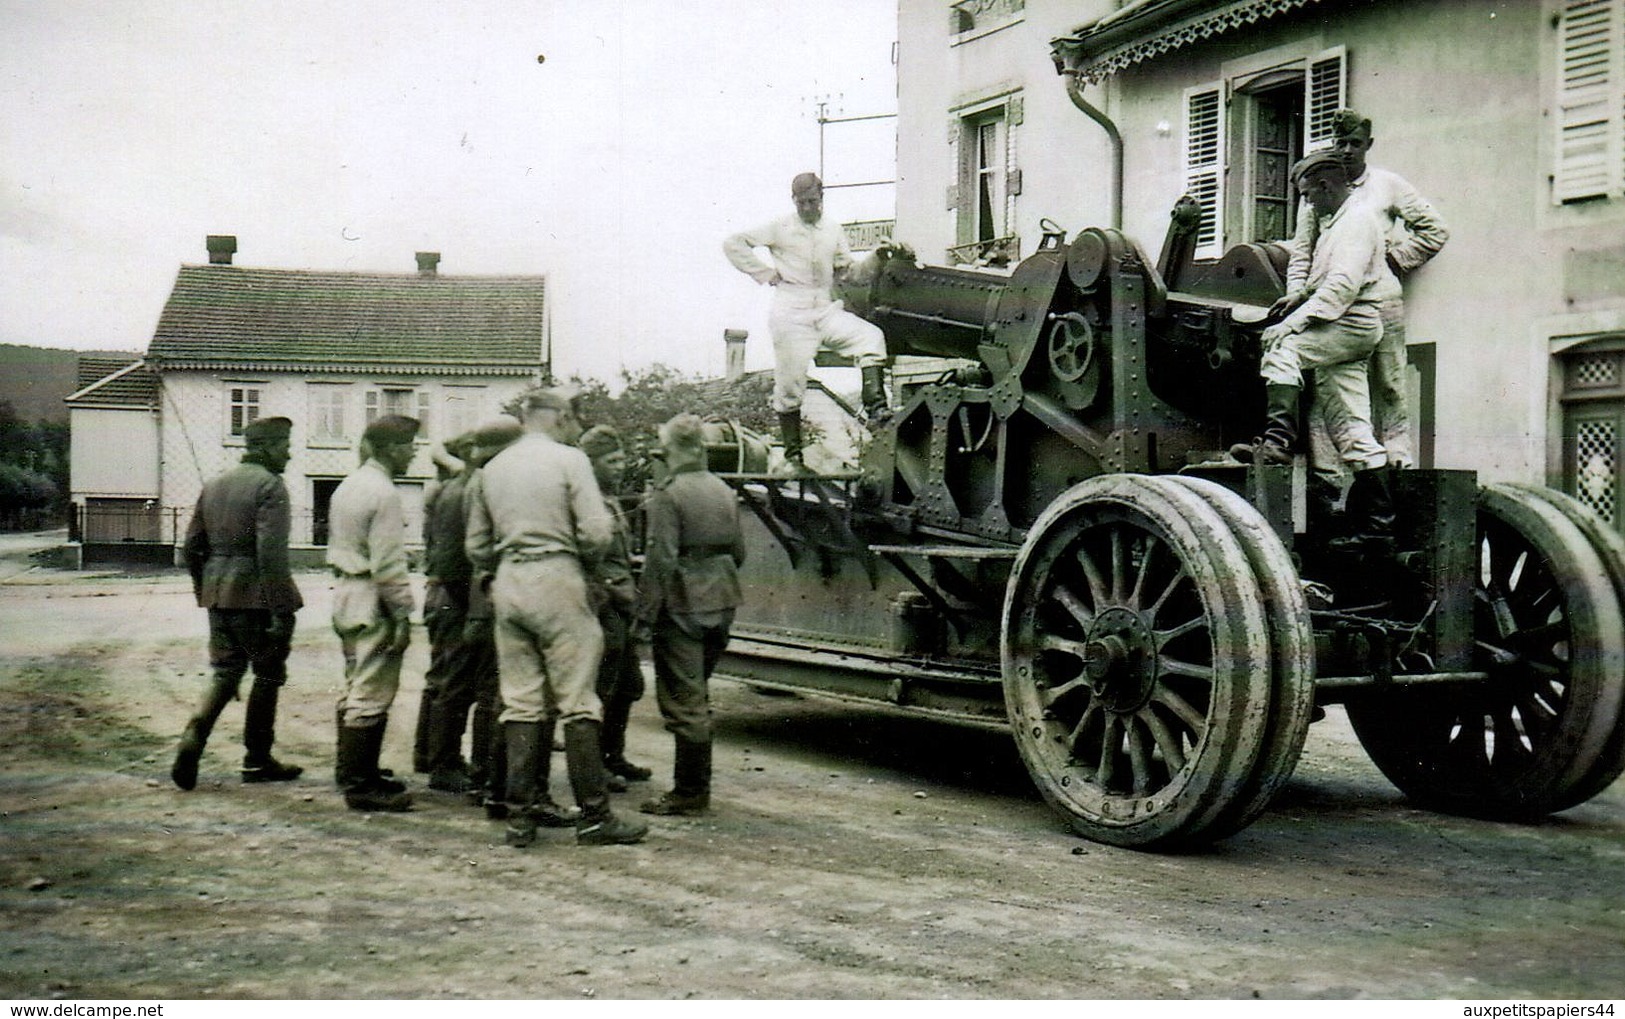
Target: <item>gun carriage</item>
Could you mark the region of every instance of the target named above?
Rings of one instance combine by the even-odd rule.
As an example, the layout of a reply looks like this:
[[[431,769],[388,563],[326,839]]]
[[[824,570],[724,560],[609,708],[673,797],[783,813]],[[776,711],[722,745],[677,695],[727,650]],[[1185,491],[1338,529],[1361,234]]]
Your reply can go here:
[[[1262,405],[1258,335],[1282,284],[1285,254],[1278,246],[1239,245],[1214,264],[1192,263],[1193,208],[1180,204],[1156,265],[1120,231],[1089,228],[1070,241],[1057,229],[1010,273],[922,266],[907,257],[882,257],[842,297],[885,332],[890,354],[943,358],[940,374],[901,393],[895,416],[874,430],[858,473],[787,478],[738,471],[732,447],[714,447],[713,462],[735,486],[755,523],[743,605],[721,671],[750,683],[872,701],[957,720],[1008,726],[1041,793],[1085,838],[1144,849],[1218,840],[1253,822],[1292,773],[1317,706],[1341,702],[1373,763],[1412,800],[1437,810],[1498,818],[1534,818],[1592,798],[1625,770],[1625,541],[1575,500],[1539,486],[1478,483],[1474,471],[1411,469],[1397,475],[1398,554],[1374,556],[1332,547],[1332,519],[1310,510],[1302,457],[1294,467],[1241,465],[1219,451],[1254,434]]]

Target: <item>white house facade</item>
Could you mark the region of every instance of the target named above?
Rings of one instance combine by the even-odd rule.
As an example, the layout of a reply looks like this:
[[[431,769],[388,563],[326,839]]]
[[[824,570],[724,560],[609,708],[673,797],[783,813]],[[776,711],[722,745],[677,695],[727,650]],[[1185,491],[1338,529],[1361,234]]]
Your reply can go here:
[[[1193,194],[1205,209],[1197,258],[1214,259],[1232,244],[1289,237],[1297,205],[1285,172],[1297,157],[1328,142],[1327,117],[1340,106],[1354,107],[1375,123],[1370,163],[1401,173],[1431,200],[1451,229],[1446,249],[1406,282],[1414,413],[1432,439],[1420,449],[1428,466],[1475,468],[1488,480],[1542,481],[1572,492],[1617,525],[1625,523],[1620,475],[1625,428],[1625,0],[959,0],[899,0],[898,237],[930,261],[1009,265],[1036,249],[1047,219],[1072,233],[1089,226],[1117,226],[1154,256],[1179,196]]]

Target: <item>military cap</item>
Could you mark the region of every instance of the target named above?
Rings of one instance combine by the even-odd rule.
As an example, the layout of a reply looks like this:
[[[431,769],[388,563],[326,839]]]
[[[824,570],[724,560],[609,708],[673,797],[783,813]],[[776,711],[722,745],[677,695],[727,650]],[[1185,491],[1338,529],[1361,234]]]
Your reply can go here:
[[[256,419],[245,426],[242,433],[246,442],[263,442],[286,438],[291,434],[292,422],[288,417],[277,416]]]
[[[1305,174],[1334,166],[1346,179],[1347,168],[1343,157],[1333,149],[1325,148],[1308,154],[1291,167],[1290,177],[1295,182],[1299,181]]]
[[[562,387],[548,387],[530,391],[523,397],[522,406],[525,411],[545,409],[574,412],[576,392]]]
[[[585,432],[578,441],[579,448],[591,459],[596,459],[612,452],[622,450],[623,446],[619,433],[614,427],[606,424],[599,424]]]
[[[658,434],[662,444],[675,448],[693,451],[703,449],[703,420],[693,413],[682,413],[675,416],[660,426]]]
[[[1369,135],[1372,129],[1372,121],[1353,109],[1343,108],[1335,111],[1331,114],[1330,123],[1334,137],[1341,137],[1363,132]]]
[[[396,415],[389,415],[377,419],[367,426],[363,434],[363,439],[373,445],[386,444],[401,444],[413,441],[419,428],[419,422],[413,418]]]
[[[480,424],[467,434],[470,443],[484,447],[504,447],[522,436],[523,428],[518,420],[508,415],[499,415]]]
[[[472,431],[462,433],[443,442],[443,449],[450,455],[459,459],[465,459],[475,442]]]
[[[793,196],[812,193],[821,193],[823,189],[823,183],[816,173],[804,172],[795,176],[791,183],[791,192]]]

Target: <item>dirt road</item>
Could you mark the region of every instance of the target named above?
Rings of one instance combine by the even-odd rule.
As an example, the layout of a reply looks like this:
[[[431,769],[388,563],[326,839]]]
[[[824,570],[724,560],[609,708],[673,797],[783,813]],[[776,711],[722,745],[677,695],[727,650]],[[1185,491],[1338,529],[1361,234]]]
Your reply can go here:
[[[33,568],[0,581],[0,997],[1042,997],[1619,997],[1625,989],[1625,784],[1540,826],[1495,825],[1411,810],[1365,759],[1339,711],[1315,726],[1295,779],[1261,822],[1204,854],[1157,857],[1076,840],[1035,794],[1007,737],[814,700],[767,696],[720,682],[715,814],[703,820],[660,820],[643,846],[583,849],[557,831],[523,853],[502,846],[500,828],[454,797],[424,792],[413,814],[374,817],[344,810],[331,784],[332,714],[340,654],[326,622],[326,581],[308,575],[277,750],[308,773],[290,786],[239,784],[241,705],[228,707],[192,793],[178,792],[166,777],[175,738],[205,680],[204,618],[179,575],[93,577]],[[404,773],[426,651],[418,630],[384,761]],[[635,710],[629,755],[667,770],[671,747],[649,698]],[[617,799],[629,811],[643,787]],[[554,794],[567,796],[559,761]]]

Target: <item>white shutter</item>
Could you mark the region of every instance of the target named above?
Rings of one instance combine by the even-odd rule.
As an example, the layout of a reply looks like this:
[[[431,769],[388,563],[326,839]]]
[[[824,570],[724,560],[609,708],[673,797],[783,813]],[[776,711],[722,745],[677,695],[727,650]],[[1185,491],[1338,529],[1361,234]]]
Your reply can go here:
[[[1304,79],[1305,85],[1304,109],[1307,128],[1304,144],[1305,153],[1312,152],[1330,145],[1333,141],[1332,114],[1347,105],[1347,63],[1345,47],[1339,46],[1321,52],[1310,60]]]
[[[1185,117],[1185,190],[1202,208],[1202,216],[1197,233],[1194,258],[1218,258],[1223,250],[1224,106],[1222,85],[1215,83],[1187,90],[1184,97]]]
[[[1560,203],[1620,193],[1625,172],[1625,112],[1625,72],[1622,68],[1622,36],[1625,32],[1625,0],[1568,0],[1558,27],[1557,135],[1553,186],[1554,203]]]

